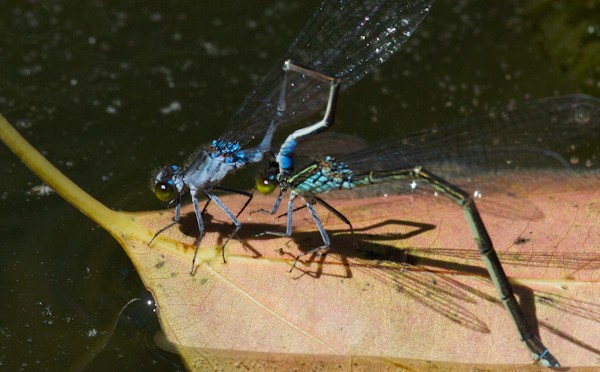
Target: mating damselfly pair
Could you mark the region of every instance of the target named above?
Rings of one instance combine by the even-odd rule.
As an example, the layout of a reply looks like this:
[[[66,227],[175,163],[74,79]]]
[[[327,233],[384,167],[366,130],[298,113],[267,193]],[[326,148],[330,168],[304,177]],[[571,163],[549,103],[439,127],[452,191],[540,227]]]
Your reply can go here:
[[[381,182],[413,180],[429,185],[441,195],[461,206],[491,278],[502,301],[534,359],[546,366],[559,366],[558,362],[533,332],[505,274],[476,206],[474,197],[446,180],[445,166],[450,159],[464,167],[490,169],[487,161],[502,158],[508,161],[523,154],[550,159],[565,167],[570,166],[560,154],[561,146],[568,144],[569,136],[584,137],[597,127],[599,101],[586,96],[566,96],[533,101],[503,112],[498,116],[489,116],[442,127],[436,133],[420,134],[382,143],[361,151],[336,157],[327,156],[302,168],[295,166],[294,153],[301,142],[318,134],[332,125],[339,91],[349,87],[391,56],[412,34],[431,9],[434,0],[406,1],[325,1],[312,17],[281,60],[275,65],[239,108],[223,135],[201,149],[187,166],[167,165],[156,176],[153,187],[156,195],[163,201],[175,200],[176,206],[174,224],[180,220],[182,196],[190,193],[200,234],[192,262],[192,275],[195,269],[197,252],[204,233],[203,211],[198,200],[203,194],[226,214],[235,226],[223,245],[243,227],[238,217],[251,201],[252,193],[222,187],[219,182],[228,174],[244,166],[261,161],[273,151],[276,160],[265,173],[266,191],[270,191],[274,185],[280,185],[281,191],[270,213],[275,213],[283,197],[283,191],[290,190],[286,231],[264,233],[289,236],[292,232],[293,201],[301,195],[323,239],[323,245],[309,250],[306,254],[325,251],[331,246],[331,242],[313,206],[319,203],[353,228],[349,220],[321,198],[320,194],[337,189],[349,189]],[[295,123],[322,109],[326,112],[320,121],[291,133],[284,142],[273,150],[273,137],[289,124]],[[234,192],[248,197],[237,216],[216,196],[215,191]],[[256,147],[242,148],[256,138],[260,141]],[[481,126],[480,132],[473,138],[472,126]],[[291,263],[293,267],[302,254]],[[221,251],[225,262],[225,248]]]

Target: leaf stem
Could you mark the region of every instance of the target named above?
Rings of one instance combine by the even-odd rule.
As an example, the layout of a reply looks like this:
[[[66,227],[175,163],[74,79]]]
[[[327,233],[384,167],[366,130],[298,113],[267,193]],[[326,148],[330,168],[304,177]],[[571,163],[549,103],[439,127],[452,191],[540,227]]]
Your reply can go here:
[[[40,153],[0,114],[0,138],[19,159],[35,174],[67,201],[118,239],[118,236],[123,234],[125,229],[130,230],[126,227],[131,227],[131,220],[125,213],[121,213],[110,209],[83,190],[79,187],[52,164]]]

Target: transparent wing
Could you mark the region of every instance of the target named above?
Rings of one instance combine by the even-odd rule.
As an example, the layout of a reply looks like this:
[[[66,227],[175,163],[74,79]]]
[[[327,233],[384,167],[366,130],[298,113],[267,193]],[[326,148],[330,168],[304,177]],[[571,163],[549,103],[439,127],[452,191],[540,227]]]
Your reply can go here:
[[[441,176],[448,178],[506,170],[573,168],[593,169],[598,167],[599,141],[592,140],[600,138],[600,99],[583,95],[569,95],[532,100],[513,106],[491,111],[486,115],[467,119],[432,130],[424,131],[371,146],[367,149],[337,158],[350,166],[354,172],[366,172],[374,170],[392,170],[420,165]]]
[[[298,147],[295,156],[309,157],[311,161],[317,158],[328,155],[333,156],[343,155],[367,149],[369,145],[368,141],[362,138],[353,135],[332,131],[326,131],[316,136],[310,137],[300,145]]]
[[[585,174],[579,171],[596,171],[600,169],[600,99],[583,95],[572,95],[538,99],[491,111],[485,115],[466,119],[431,130],[422,131],[406,136],[374,144],[363,150],[335,157],[339,161],[347,163],[355,175],[372,171],[392,171],[410,167],[421,166],[475,196],[479,206],[494,214],[519,219],[534,219],[542,217],[538,208],[520,196],[521,190],[512,188],[515,176],[522,181],[531,178],[530,183],[535,183],[542,171],[557,180]],[[417,180],[399,180],[356,189],[355,193],[362,196],[390,193],[409,193],[417,197],[430,197],[439,193],[424,182]],[[514,197],[509,206],[487,197],[497,191]],[[441,195],[440,200],[447,201]],[[589,181],[579,179],[584,183]]]
[[[275,115],[282,79],[282,68],[284,60],[290,59],[299,64],[329,75],[341,78],[341,89],[346,89],[361,79],[378,65],[386,61],[412,34],[427,14],[434,0],[324,0],[282,58],[278,60],[256,89],[247,96],[232,118],[222,138],[226,140],[234,140],[244,144],[255,138],[261,138]],[[328,84],[292,72],[289,82],[286,113],[280,118],[280,126],[292,123],[308,116],[324,107],[327,100]]]

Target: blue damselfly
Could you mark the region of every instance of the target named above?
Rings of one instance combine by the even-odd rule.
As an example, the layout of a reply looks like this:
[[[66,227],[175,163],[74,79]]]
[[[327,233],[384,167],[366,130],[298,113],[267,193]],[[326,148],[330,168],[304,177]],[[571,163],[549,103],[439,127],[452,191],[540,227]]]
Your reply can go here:
[[[271,143],[276,130],[281,126],[301,120],[327,106],[324,118],[315,124],[295,132],[288,139],[280,152],[282,166],[292,169],[293,153],[297,143],[333,124],[337,92],[354,84],[397,51],[410,36],[428,13],[434,0],[376,0],[354,1],[324,0],[292,44],[282,60],[278,61],[254,91],[249,94],[233,116],[224,134],[210,144],[202,146],[186,166],[168,164],[163,167],[152,181],[152,188],[158,199],[177,203],[172,223],[157,232],[149,244],[161,233],[179,221],[182,195],[189,193],[192,200],[199,232],[192,264],[193,275],[197,252],[204,233],[202,214],[211,200],[218,205],[236,226],[223,243],[222,257],[225,262],[224,247],[228,241],[242,226],[236,215],[215,195],[214,190],[244,194],[248,199],[238,214],[245,209],[252,197],[251,193],[219,186],[222,179],[228,174],[249,164],[259,162],[271,148]],[[243,150],[242,146],[261,136],[261,142],[255,147]],[[207,202],[202,211],[198,205],[198,197],[203,194],[207,196]]]

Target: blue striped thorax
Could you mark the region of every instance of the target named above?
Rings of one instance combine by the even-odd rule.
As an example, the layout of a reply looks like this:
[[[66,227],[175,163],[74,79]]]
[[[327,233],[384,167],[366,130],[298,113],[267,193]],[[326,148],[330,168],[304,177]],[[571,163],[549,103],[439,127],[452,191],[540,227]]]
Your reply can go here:
[[[289,178],[288,182],[293,189],[301,193],[308,194],[317,194],[326,192],[335,189],[353,189],[353,184],[352,171],[344,162],[338,162],[333,158],[328,156],[306,167]]]
[[[207,151],[211,158],[223,157],[226,163],[236,163],[239,159],[238,160],[240,154],[239,151],[241,147],[238,142],[226,142],[222,140],[213,140]]]

